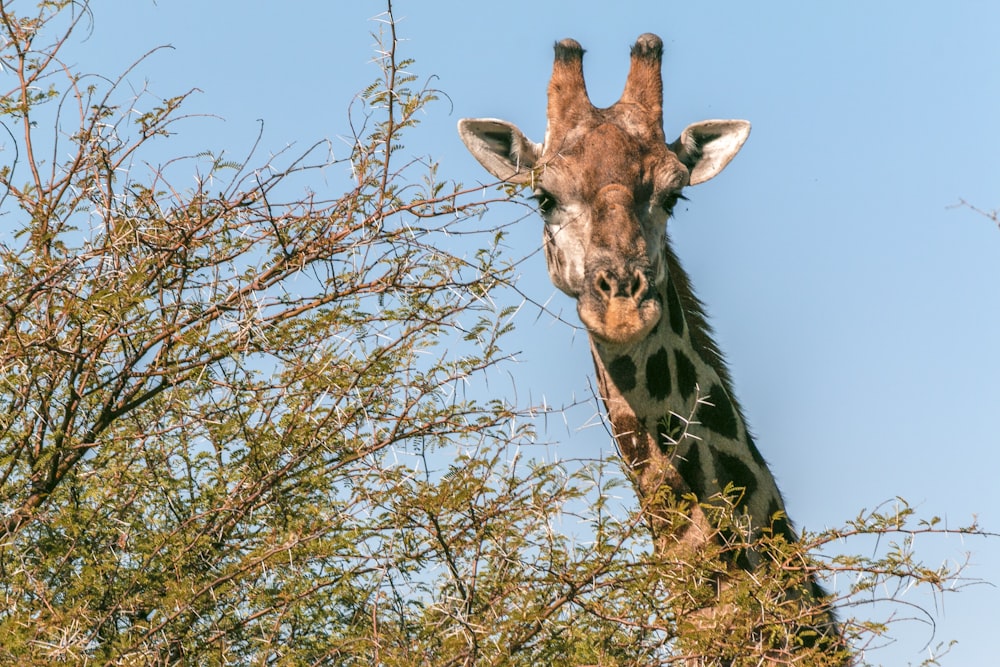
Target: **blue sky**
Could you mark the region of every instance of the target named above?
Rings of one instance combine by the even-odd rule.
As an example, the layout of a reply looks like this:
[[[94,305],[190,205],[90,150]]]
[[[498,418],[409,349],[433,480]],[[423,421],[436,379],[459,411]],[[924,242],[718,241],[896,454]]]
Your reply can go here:
[[[413,70],[446,93],[406,144],[415,154],[430,153],[441,162],[440,175],[470,184],[488,179],[453,130],[460,117],[492,116],[511,120],[540,142],[553,41],[572,36],[586,47],[585,70],[592,100],[602,106],[615,102],[624,83],[630,44],[645,31],[665,39],[665,116],[668,136],[705,118],[746,118],[754,129],[742,152],[719,178],[691,190],[670,227],[675,245],[711,315],[748,417],[797,523],[813,530],[836,524],[897,495],[956,526],[977,515],[986,529],[1000,530],[1000,506],[994,494],[1000,455],[1000,228],[957,204],[962,198],[985,209],[1000,208],[1000,2],[569,2],[396,0],[402,55],[417,59]],[[264,119],[264,146],[274,149],[348,135],[347,110],[354,94],[375,78],[370,19],[385,9],[380,2],[131,1],[127,3],[93,2],[95,24],[89,41],[73,49],[83,70],[118,72],[155,45],[172,44],[139,67],[128,81],[167,96],[195,87],[202,90],[187,108],[219,117],[193,122],[171,147],[209,145],[243,155]],[[589,395],[592,369],[585,335],[527,305],[508,344],[521,360],[513,369],[519,392],[558,406]],[[1000,590],[984,585],[943,600],[936,638],[960,640],[944,665],[987,665],[996,659],[992,643]],[[946,539],[917,542],[930,564],[971,554],[970,576],[1000,584],[1000,541]],[[549,437],[567,457],[611,450],[604,431],[592,426],[592,403],[553,421]],[[520,288],[575,322],[574,305],[550,287],[540,255],[524,265]],[[930,635],[927,626],[910,624],[898,643],[871,657],[885,665],[919,663]],[[540,221],[529,217],[511,239],[524,253],[540,244]],[[495,208],[480,224],[502,224],[522,214],[511,206]]]

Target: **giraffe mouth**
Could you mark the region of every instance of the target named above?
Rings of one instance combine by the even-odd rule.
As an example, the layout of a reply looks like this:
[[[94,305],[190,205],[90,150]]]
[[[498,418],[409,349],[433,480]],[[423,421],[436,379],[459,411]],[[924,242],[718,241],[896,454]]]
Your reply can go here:
[[[662,306],[657,298],[636,299],[631,297],[614,296],[608,299],[581,297],[578,303],[578,313],[582,322],[593,337],[604,343],[616,345],[626,345],[634,343],[646,337],[659,321],[662,313]]]

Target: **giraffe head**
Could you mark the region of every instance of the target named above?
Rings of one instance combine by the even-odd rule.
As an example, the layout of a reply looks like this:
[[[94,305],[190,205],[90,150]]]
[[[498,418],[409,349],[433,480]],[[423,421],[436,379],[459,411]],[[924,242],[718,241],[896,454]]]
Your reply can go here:
[[[548,91],[548,123],[543,145],[532,142],[514,124],[494,119],[462,119],[458,131],[469,150],[492,175],[506,182],[530,186],[545,222],[544,245],[549,274],[555,286],[577,300],[579,316],[593,338],[606,345],[627,345],[644,339],[662,317],[666,281],[665,224],[684,187],[707,181],[720,172],[739,150],[750,132],[749,122],[738,120],[711,120],[689,125],[675,142],[665,143],[662,119],[662,83],[660,73],[662,42],[656,35],[643,34],[632,47],[630,71],[621,99],[609,108],[598,109],[589,102],[582,71],[583,48],[569,38],[555,44],[555,61]]]

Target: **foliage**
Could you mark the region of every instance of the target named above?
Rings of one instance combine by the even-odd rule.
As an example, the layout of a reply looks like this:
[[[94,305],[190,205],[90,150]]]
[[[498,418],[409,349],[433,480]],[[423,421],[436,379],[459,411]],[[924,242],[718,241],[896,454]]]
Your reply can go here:
[[[784,637],[807,619],[789,617],[786,593],[811,573],[854,573],[854,585],[836,601],[842,609],[867,601],[889,582],[947,590],[961,581],[960,572],[923,567],[910,550],[912,535],[948,531],[916,521],[908,507],[865,514],[842,530],[807,536],[800,545],[767,536],[770,565],[721,592],[734,604],[720,634],[695,623],[726,561],[726,550],[761,546],[734,543],[680,563],[655,559],[640,512],[622,510],[616,499],[629,491],[616,465],[601,461],[547,461],[534,452],[529,411],[477,390],[508,359],[501,346],[514,311],[496,306],[513,277],[514,264],[501,254],[503,231],[469,232],[486,203],[437,178],[435,164],[403,157],[402,138],[435,97],[397,56],[391,5],[378,36],[380,77],[359,98],[351,118],[354,140],[349,157],[334,158],[323,142],[302,153],[234,159],[215,151],[157,161],[155,157],[177,130],[187,95],[126,94],[128,71],[115,79],[84,75],[65,65],[72,36],[93,18],[86,3],[56,0],[36,4],[1,2],[2,68],[10,84],[0,101],[9,162],[0,167],[0,214],[8,231],[0,242],[0,663],[37,664],[58,661],[83,664],[673,665],[695,656],[755,665],[771,640],[754,649],[747,638]],[[869,558],[838,556],[821,562],[807,554],[857,535],[903,536]],[[330,166],[351,170],[347,191],[331,195],[302,187]],[[888,624],[845,619],[842,628],[859,648],[885,632]],[[731,503],[712,503],[722,525],[740,521]]]

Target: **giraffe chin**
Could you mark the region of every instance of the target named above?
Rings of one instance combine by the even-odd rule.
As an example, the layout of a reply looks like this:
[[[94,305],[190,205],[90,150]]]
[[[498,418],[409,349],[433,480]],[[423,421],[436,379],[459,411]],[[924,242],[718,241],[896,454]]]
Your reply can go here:
[[[595,308],[582,299],[578,305],[578,313],[582,322],[592,337],[605,344],[620,345],[628,345],[643,340],[657,324],[661,316],[662,309],[660,303],[654,299],[647,299],[637,304],[633,298],[615,297],[609,300],[601,307]]]

